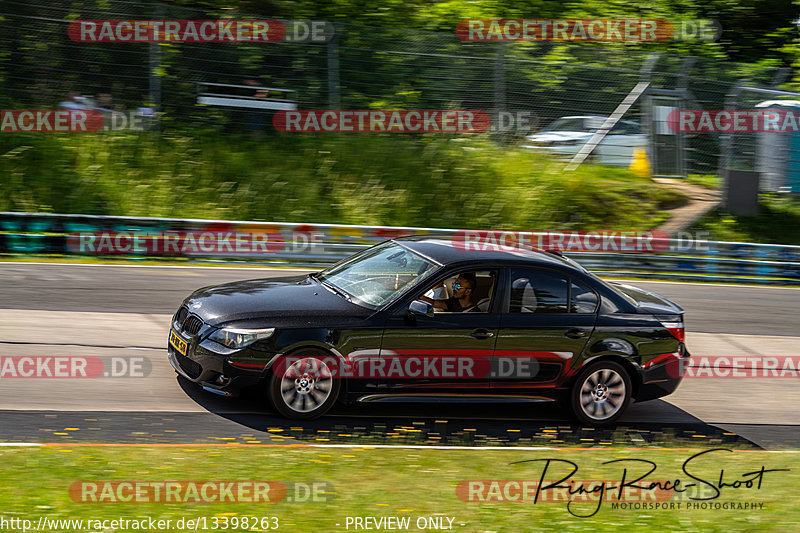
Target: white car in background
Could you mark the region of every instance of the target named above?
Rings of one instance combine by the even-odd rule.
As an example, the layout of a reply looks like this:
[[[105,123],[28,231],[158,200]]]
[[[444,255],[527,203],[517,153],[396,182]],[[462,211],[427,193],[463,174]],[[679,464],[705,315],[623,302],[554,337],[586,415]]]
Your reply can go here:
[[[579,150],[603,124],[608,117],[597,115],[561,117],[539,132],[525,137],[526,143],[521,147],[555,155],[568,159],[575,155]],[[619,120],[593,151],[588,159],[599,164],[629,166],[633,159],[634,151],[638,148],[645,150],[647,141],[639,123],[631,120]]]

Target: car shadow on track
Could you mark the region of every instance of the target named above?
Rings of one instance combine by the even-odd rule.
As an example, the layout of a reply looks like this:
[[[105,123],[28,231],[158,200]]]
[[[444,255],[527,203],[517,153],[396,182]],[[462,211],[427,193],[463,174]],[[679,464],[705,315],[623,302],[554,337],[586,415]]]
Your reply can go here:
[[[751,442],[732,433],[708,424],[664,400],[656,400],[631,404],[625,414],[615,426],[600,429],[583,427],[572,418],[568,410],[555,404],[497,403],[478,404],[426,403],[395,403],[336,405],[326,416],[308,421],[289,420],[271,410],[264,394],[254,394],[239,398],[224,398],[205,391],[179,376],[177,380],[187,396],[210,413],[285,443],[336,443],[347,444],[494,445],[555,446],[609,444],[638,446],[648,444],[716,444],[754,446]]]

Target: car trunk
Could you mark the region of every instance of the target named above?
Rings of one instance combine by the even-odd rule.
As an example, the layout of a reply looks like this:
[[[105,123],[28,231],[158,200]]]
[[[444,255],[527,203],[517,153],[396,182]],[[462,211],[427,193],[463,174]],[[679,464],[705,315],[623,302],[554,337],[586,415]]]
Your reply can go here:
[[[649,313],[663,315],[683,315],[684,309],[670,300],[653,292],[636,287],[624,284],[612,282],[611,285],[617,290],[635,301],[637,305],[637,311],[641,313]]]

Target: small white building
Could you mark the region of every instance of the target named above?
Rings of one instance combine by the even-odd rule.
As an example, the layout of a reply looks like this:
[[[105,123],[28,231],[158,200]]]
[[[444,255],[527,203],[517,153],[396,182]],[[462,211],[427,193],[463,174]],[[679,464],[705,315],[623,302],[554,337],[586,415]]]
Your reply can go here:
[[[778,131],[770,131],[757,133],[755,168],[760,174],[760,189],[766,191],[788,193],[800,193],[800,132],[795,133]],[[756,104],[755,108],[762,109],[791,110],[796,116],[800,116],[800,100],[768,100]]]

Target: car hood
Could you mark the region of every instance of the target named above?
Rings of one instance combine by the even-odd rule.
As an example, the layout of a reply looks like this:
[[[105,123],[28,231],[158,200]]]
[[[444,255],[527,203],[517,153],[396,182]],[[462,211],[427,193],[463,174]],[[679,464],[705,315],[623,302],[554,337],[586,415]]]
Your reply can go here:
[[[288,320],[300,318],[323,317],[367,317],[375,311],[353,303],[306,276],[279,277],[241,281],[202,288],[194,292],[185,302],[190,312],[199,316],[206,324],[215,325],[239,321],[256,321],[263,318]]]

